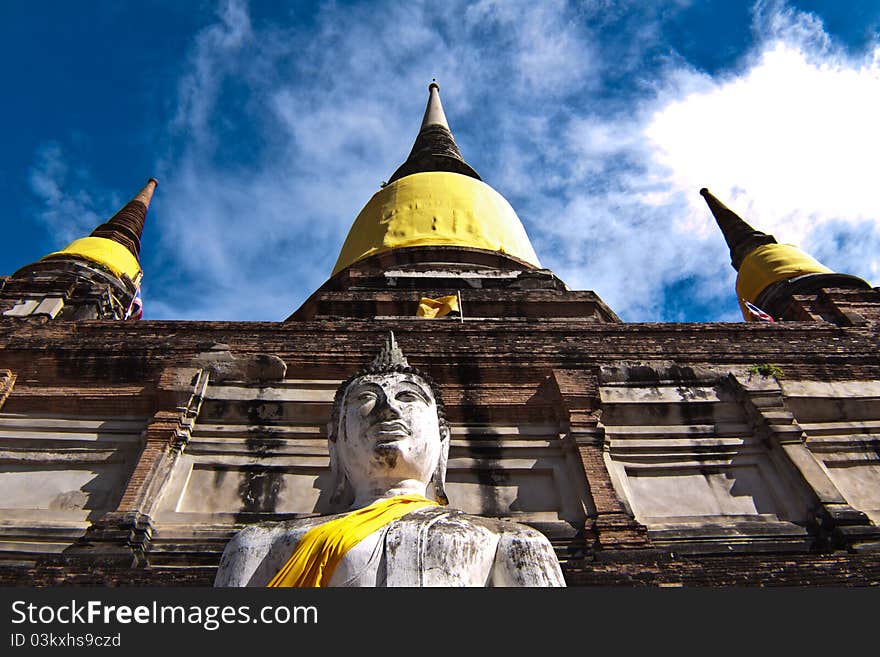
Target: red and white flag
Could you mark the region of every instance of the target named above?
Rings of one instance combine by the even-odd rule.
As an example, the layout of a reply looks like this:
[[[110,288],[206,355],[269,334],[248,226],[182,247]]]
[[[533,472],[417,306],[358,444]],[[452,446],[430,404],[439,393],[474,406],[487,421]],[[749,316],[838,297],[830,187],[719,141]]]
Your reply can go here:
[[[749,301],[743,300],[744,304],[746,308],[753,317],[758,321],[771,322],[771,323],[775,321],[770,315],[753,304]]]
[[[143,315],[143,304],[140,287],[139,286],[136,292],[127,311],[125,319],[130,320],[140,320]]]

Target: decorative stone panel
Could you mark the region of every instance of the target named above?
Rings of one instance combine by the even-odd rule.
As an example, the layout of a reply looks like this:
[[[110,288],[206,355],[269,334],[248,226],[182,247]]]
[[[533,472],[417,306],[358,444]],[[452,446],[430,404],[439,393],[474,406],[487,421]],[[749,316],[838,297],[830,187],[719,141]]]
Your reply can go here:
[[[0,413],[0,551],[29,553],[58,552],[66,548],[102,515],[115,509],[121,497],[139,451],[146,419],[137,417],[87,417]]]
[[[851,507],[866,514],[874,525],[880,524],[880,380],[855,381],[791,381],[783,380],[780,385],[786,401],[806,435],[806,446],[824,467],[826,473]]]
[[[698,545],[764,542],[800,542],[808,539],[806,527],[811,521],[811,493],[781,451],[769,445],[755,432],[754,423],[727,374],[707,369],[683,368],[661,363],[623,363],[601,369],[599,390],[606,447],[605,458],[615,486],[637,520],[648,527],[649,535],[656,544]]]

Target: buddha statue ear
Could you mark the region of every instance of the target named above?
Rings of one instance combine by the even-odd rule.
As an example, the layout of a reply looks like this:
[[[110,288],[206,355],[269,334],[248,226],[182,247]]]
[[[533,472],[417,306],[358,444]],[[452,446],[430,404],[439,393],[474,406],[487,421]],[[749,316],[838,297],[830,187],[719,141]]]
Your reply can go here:
[[[329,506],[332,511],[348,510],[354,500],[354,490],[349,480],[341,461],[337,447],[338,434],[336,433],[334,423],[330,422],[328,426],[328,445],[330,460],[331,483],[330,487],[331,493],[329,501]]]
[[[437,466],[431,480],[430,484],[433,488],[433,496],[436,501],[443,505],[448,505],[449,501],[445,490],[446,474],[450,444],[450,430],[444,421],[441,425],[441,447],[439,456]]]

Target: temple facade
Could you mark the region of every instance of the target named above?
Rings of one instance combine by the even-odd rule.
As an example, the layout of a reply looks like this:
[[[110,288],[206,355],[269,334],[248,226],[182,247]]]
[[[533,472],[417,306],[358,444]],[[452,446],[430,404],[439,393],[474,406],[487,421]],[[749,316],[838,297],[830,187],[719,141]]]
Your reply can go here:
[[[542,265],[516,212],[465,160],[451,133],[436,83],[430,84],[425,115],[409,156],[355,218],[329,279],[282,322],[139,321],[140,238],[157,182],[152,179],[124,208],[88,235],[0,280],[0,584],[210,585],[229,537],[250,523],[322,514],[329,503],[327,425],[337,386],[369,362],[391,329],[411,364],[436,379],[452,432],[446,484],[450,504],[466,513],[527,523],[549,537],[569,586],[868,585],[880,582],[880,361],[880,291],[858,277],[832,271],[803,252],[755,229],[705,189],[701,191],[731,252],[744,323],[625,323],[592,291],[573,290]]]

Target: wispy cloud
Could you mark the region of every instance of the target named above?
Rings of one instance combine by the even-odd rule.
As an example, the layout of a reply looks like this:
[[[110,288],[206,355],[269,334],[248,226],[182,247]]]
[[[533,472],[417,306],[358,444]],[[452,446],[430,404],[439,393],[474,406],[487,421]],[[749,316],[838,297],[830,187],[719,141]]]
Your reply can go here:
[[[186,131],[190,137],[202,145],[213,143],[219,137],[210,130],[211,118],[217,103],[224,77],[235,73],[239,67],[239,56],[245,46],[253,37],[248,11],[244,4],[231,0],[225,0],[218,9],[218,22],[202,30],[196,37],[188,64],[188,69],[182,76],[178,85],[178,101],[177,112],[173,122],[175,128]]]
[[[36,154],[35,161],[30,169],[28,179],[29,185],[40,206],[36,213],[36,218],[50,230],[55,247],[63,247],[70,241],[88,234],[119,206],[119,199],[112,193],[104,191],[91,177],[87,167],[70,167],[61,146],[55,142],[47,142],[40,147]]]
[[[308,31],[276,25],[253,27],[244,3],[228,2],[219,9],[217,22],[196,37],[186,73],[182,76],[169,153],[160,167],[163,182],[154,217],[162,233],[160,278],[147,283],[147,293],[161,295],[162,305],[152,305],[152,314],[204,318],[283,319],[328,277],[343,240],[358,211],[406,156],[416,132],[425,97],[426,82],[438,75],[458,114],[482,116],[487,102],[508,94],[492,78],[511,80],[518,103],[539,93],[550,100],[570,85],[582,86],[589,75],[591,57],[570,9],[559,3],[534,8],[525,3],[482,3],[468,8],[420,3],[387,6],[377,12],[374,6],[324,7]],[[464,149],[479,155],[481,142],[494,138],[481,129],[469,131],[464,120],[454,129]],[[514,16],[530,18],[526,31],[510,29]],[[515,116],[503,119],[514,133],[520,129]],[[513,39],[499,53],[497,39]],[[466,13],[464,34],[459,20]],[[239,152],[245,142],[252,152]]]

